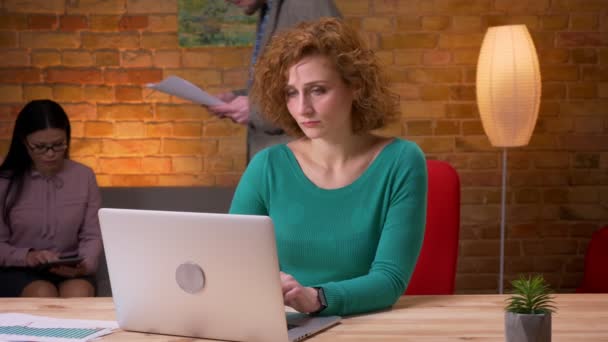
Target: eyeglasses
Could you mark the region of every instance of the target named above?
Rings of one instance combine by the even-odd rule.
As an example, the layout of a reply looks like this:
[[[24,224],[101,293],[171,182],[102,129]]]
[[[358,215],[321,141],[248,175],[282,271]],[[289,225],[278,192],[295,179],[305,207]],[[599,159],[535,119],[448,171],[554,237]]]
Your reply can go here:
[[[51,150],[56,153],[65,151],[67,148],[67,144],[64,142],[59,143],[50,145],[44,144],[33,144],[33,145],[26,141],[26,143],[31,151],[35,154],[45,154],[50,150]]]

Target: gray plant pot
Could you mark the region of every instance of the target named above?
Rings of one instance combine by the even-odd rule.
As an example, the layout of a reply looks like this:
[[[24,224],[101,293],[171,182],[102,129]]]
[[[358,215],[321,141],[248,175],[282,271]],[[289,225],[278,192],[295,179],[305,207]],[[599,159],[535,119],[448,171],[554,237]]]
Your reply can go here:
[[[506,342],[551,342],[551,314],[520,314],[509,312],[505,312],[505,330]]]

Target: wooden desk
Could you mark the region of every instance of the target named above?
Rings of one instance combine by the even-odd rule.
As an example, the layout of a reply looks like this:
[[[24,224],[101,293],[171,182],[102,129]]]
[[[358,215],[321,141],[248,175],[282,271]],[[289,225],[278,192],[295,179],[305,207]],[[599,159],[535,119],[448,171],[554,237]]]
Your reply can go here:
[[[377,313],[346,318],[339,325],[305,341],[423,341],[504,341],[503,315],[504,295],[456,295],[454,296],[416,296],[402,297],[392,310]],[[608,341],[608,294],[557,294],[556,299],[558,311],[553,318],[553,342],[600,341]],[[16,312],[66,318],[114,320],[115,316],[111,298],[88,298],[80,299],[0,299],[0,312]],[[194,339],[119,331],[103,339],[109,341],[194,341]]]

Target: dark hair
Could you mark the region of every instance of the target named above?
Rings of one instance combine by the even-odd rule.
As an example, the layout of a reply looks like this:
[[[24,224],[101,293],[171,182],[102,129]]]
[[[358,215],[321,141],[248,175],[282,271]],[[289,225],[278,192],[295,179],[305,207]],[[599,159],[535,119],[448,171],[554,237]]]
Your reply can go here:
[[[10,227],[10,219],[9,214],[17,201],[22,191],[24,174],[32,167],[32,160],[28,153],[25,140],[28,135],[37,131],[52,128],[64,130],[66,134],[66,143],[68,147],[65,152],[65,158],[68,158],[71,130],[69,120],[63,108],[57,103],[51,100],[34,100],[26,104],[19,113],[15,122],[12,138],[8,153],[0,166],[0,178],[4,178],[10,180],[4,194],[0,194],[0,203],[2,210],[2,218],[6,224]]]

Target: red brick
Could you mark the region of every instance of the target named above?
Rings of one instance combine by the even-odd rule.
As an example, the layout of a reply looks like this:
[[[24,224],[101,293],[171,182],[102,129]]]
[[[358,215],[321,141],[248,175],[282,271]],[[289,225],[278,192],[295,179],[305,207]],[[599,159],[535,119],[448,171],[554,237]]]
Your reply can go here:
[[[588,81],[608,81],[608,66],[586,66],[584,67],[583,68],[582,75],[582,79]]]
[[[111,137],[114,131],[114,127],[112,122],[102,121],[87,121],[85,124],[85,135],[88,137]]]
[[[181,55],[179,51],[173,50],[158,50],[154,52],[153,61],[153,66],[163,68],[170,67],[168,68],[175,67],[181,67]]]
[[[36,99],[49,99],[53,98],[53,91],[52,87],[45,85],[24,85],[23,90],[23,96],[25,101],[30,101]]]
[[[105,50],[100,51],[96,51],[95,54],[95,62],[97,66],[118,66],[120,62],[120,58],[119,53],[117,50]]]
[[[468,187],[462,189],[461,194],[461,204],[481,204],[485,205],[490,204],[497,204],[501,203],[501,194],[500,190],[489,189],[483,188],[474,188]]]
[[[178,173],[199,173],[203,168],[203,162],[200,157],[172,157],[172,168],[173,172]]]
[[[550,15],[546,16],[541,17],[542,24],[542,28],[546,30],[562,30],[567,28],[569,19],[568,15]]]
[[[578,67],[574,66],[541,66],[541,73],[544,82],[553,81],[575,81],[579,79],[579,72]]]
[[[20,32],[20,46],[24,48],[46,48],[50,49],[73,48],[80,48],[80,39],[79,35],[75,33],[53,32]]]
[[[454,137],[413,137],[412,140],[419,145],[422,150],[426,153],[445,153],[454,152]]]
[[[201,106],[197,105],[190,104],[174,105],[169,105],[159,104],[156,108],[156,118],[160,120],[201,120],[205,111]]]
[[[128,74],[126,69],[111,69],[107,68],[104,72],[104,83],[109,85],[114,84],[125,84],[129,83],[129,79]]]
[[[587,47],[608,46],[608,38],[605,33],[595,32],[558,32],[557,35],[556,45],[559,47],[582,47],[589,46]]]
[[[166,174],[171,172],[171,158],[167,157],[148,157],[142,159],[142,168],[144,174]]]
[[[153,155],[158,154],[160,150],[161,142],[159,139],[104,139],[103,141],[102,152],[106,154],[117,155]]]
[[[142,50],[130,50],[122,52],[121,57],[121,66],[131,68],[144,67],[148,67],[152,66],[152,54],[150,51]]]
[[[11,32],[3,31],[1,32],[0,33],[0,48],[17,48],[17,36],[16,32]]]
[[[456,137],[455,145],[458,151],[476,152],[483,151],[494,151],[496,148],[491,145],[487,137],[485,136],[472,136]]]
[[[68,51],[63,51],[62,56],[62,62],[63,66],[72,67],[88,67],[94,65],[94,56],[90,52],[81,50],[70,50]]]
[[[0,71],[0,79],[4,83],[39,83],[41,80],[41,73],[40,69],[36,68],[2,68]]]
[[[436,0],[433,8],[436,12],[440,13],[444,13],[448,15],[469,15],[487,13],[492,9],[492,5],[493,1],[489,0],[464,1],[460,0]]]
[[[425,101],[435,101],[448,100],[450,95],[448,87],[443,85],[424,85],[420,87],[420,98]]]
[[[573,31],[594,31],[598,29],[599,23],[599,19],[597,13],[571,13],[570,16],[570,29]]]
[[[142,33],[141,38],[141,47],[145,49],[175,49],[179,48],[177,33]]]
[[[408,73],[408,79],[413,82],[418,83],[454,83],[462,81],[462,72],[460,68],[450,67],[443,67],[439,68],[421,68],[410,70]]]
[[[145,136],[145,126],[143,122],[139,121],[119,121],[114,124],[115,129],[114,130],[114,136],[120,138],[124,138],[128,137],[131,138],[136,137],[140,138]]]
[[[440,37],[436,34],[430,33],[418,33],[402,34],[398,33],[396,34],[382,33],[380,36],[380,45],[382,49],[399,49],[422,48],[430,49],[436,47]]]
[[[139,15],[137,16],[124,16],[120,19],[119,24],[119,29],[122,31],[138,30],[145,29],[148,25],[148,16]]]
[[[147,68],[149,69],[143,68],[141,69],[127,69],[128,81],[133,84],[144,84],[148,83],[159,82],[162,78],[162,69]]]
[[[482,17],[478,16],[453,16],[452,19],[452,30],[456,32],[472,32],[476,33],[482,30]]]
[[[111,186],[120,187],[132,187],[155,186],[160,185],[159,180],[157,175],[111,175]]]
[[[424,16],[422,19],[422,29],[430,31],[439,31],[444,30],[448,28],[450,24],[450,17],[446,16]],[[417,27],[412,27],[412,29],[419,29],[420,23],[419,25],[419,18]]]
[[[366,31],[379,32],[383,32],[393,30],[394,25],[393,24],[393,20],[389,17],[364,17],[362,20],[362,29]]]
[[[570,53],[568,52],[571,50],[562,48],[561,49],[551,48],[549,49],[540,49],[537,51],[539,60],[542,61],[542,65],[566,64],[569,62]]]
[[[121,16],[115,15],[89,15],[89,26],[92,31],[119,31],[119,23]]]
[[[481,135],[485,134],[484,130],[483,129],[481,121],[475,120],[477,121],[470,121],[466,120],[468,121],[462,121],[462,134],[466,136],[473,135]]]
[[[114,102],[114,93],[112,88],[107,86],[85,86],[84,91],[84,95],[87,100],[93,102]]]
[[[121,14],[125,12],[126,8],[125,4],[125,0],[80,0],[76,1],[68,1],[66,10],[68,14],[88,14],[92,13],[101,14]]]
[[[142,101],[142,91],[141,87],[137,86],[117,86],[115,89],[115,96],[116,100],[120,102],[133,101]]]
[[[0,103],[21,103],[23,99],[23,90],[22,86],[18,85],[0,85]]]
[[[66,68],[49,68],[46,72],[45,78],[46,82],[55,83],[66,83],[89,84],[101,84],[103,81],[101,71],[97,69]]]
[[[451,61],[451,52],[447,51],[438,50],[434,50],[434,51],[425,52],[423,56],[423,61],[425,65],[442,65],[449,64]]]
[[[53,97],[56,101],[63,102],[80,102],[84,100],[83,95],[83,89],[81,85],[58,85],[53,87]]]
[[[148,17],[148,21],[147,32],[174,32],[178,31],[178,24],[177,15],[154,15]]]
[[[599,153],[587,153],[581,152],[583,153],[575,153],[573,160],[573,168],[594,168],[596,169],[600,167],[600,159],[601,157]]]
[[[87,29],[89,27],[87,17],[80,15],[64,15],[60,17],[60,29],[63,31],[75,31]]]
[[[472,104],[464,103],[451,103],[446,105],[446,116],[449,118],[475,118],[479,117],[479,113],[476,105]]]
[[[101,173],[122,174],[133,174],[135,173],[140,174],[142,170],[142,162],[141,158],[126,158],[101,158],[98,160]]]
[[[483,34],[479,33],[467,33],[463,34],[457,33],[452,33],[448,34],[442,34],[439,40],[439,47],[443,49],[469,48],[475,48],[480,47],[483,39]]]
[[[145,14],[150,13],[164,13],[173,14],[177,13],[178,7],[178,0],[164,0],[159,2],[155,2],[153,6],[151,6],[149,0],[127,0],[127,13],[135,13],[139,14],[141,13]]]
[[[341,11],[345,16],[366,16],[369,12],[369,0],[336,0],[336,4]]]
[[[30,15],[28,18],[28,28],[35,30],[52,30],[56,29],[57,25],[57,15]]]
[[[93,156],[99,154],[101,151],[101,140],[97,139],[72,139],[70,147],[70,156]]]
[[[571,116],[585,115],[600,116],[605,115],[605,109],[608,108],[608,101],[604,100],[587,100],[583,101],[570,101],[561,103],[560,109],[560,113],[566,117]]]
[[[566,97],[567,89],[565,84],[561,82],[557,83],[551,82],[544,82],[542,85],[542,99],[550,99],[554,100],[559,99],[565,99]]]
[[[160,123],[156,122],[146,123],[145,128],[145,135],[149,137],[172,137],[172,131],[173,127],[172,123],[164,122]]]
[[[135,49],[139,47],[139,34],[126,32],[122,33],[85,33],[82,34],[82,47],[88,49]]]
[[[5,0],[4,3],[3,9],[8,11],[10,13],[51,13],[49,14],[62,13],[65,9],[65,0],[47,0],[43,1],[35,0]]]
[[[227,173],[223,174],[218,174],[216,177],[216,185],[222,187],[234,187],[239,184],[237,183],[240,181],[241,175],[240,173]]]
[[[435,125],[435,129],[434,131],[435,135],[439,136],[446,135],[459,135],[460,133],[460,125],[458,121],[438,120],[437,120]]]
[[[15,67],[13,66],[21,67],[30,66],[30,55],[28,51],[23,49],[13,50],[4,49],[0,51],[0,66],[5,67]]]
[[[122,120],[149,119],[153,117],[151,105],[147,104],[118,104],[116,105],[98,105],[99,118],[109,120],[113,119]]]
[[[173,126],[173,136],[178,137],[202,137],[202,123],[194,123],[188,122],[186,123],[175,123]]]
[[[23,14],[10,13],[8,14],[0,14],[0,30],[22,30],[26,29],[28,24],[28,20],[27,16]]]

